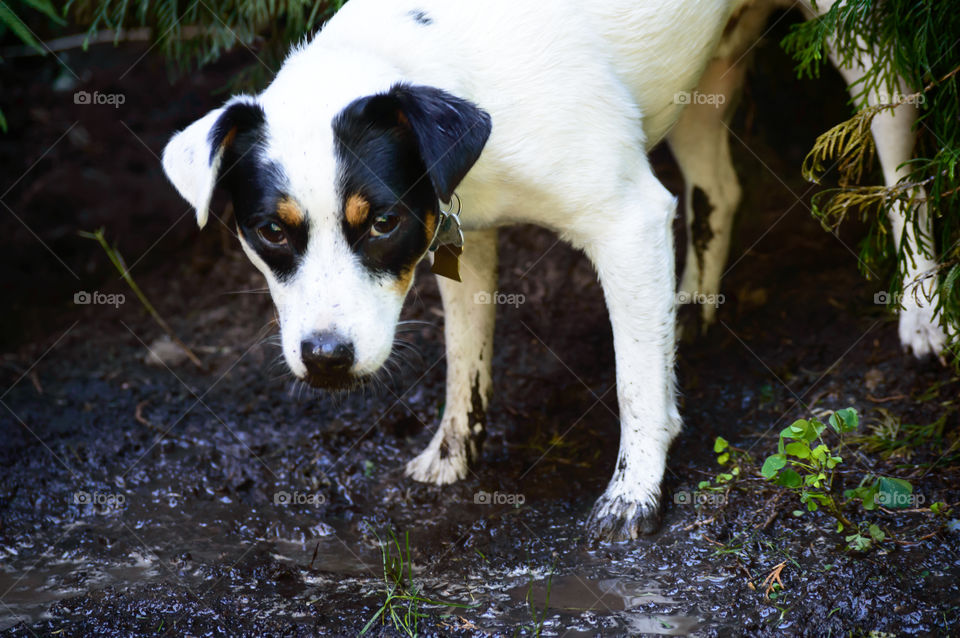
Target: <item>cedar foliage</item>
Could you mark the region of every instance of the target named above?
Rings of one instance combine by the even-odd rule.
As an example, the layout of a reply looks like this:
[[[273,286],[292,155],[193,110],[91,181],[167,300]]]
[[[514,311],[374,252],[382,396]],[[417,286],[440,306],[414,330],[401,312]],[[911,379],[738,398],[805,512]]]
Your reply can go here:
[[[813,197],[813,212],[827,230],[834,230],[850,215],[866,222],[870,231],[860,245],[861,270],[869,277],[872,271],[893,271],[887,289],[895,301],[914,281],[904,281],[906,264],[914,257],[905,242],[895,246],[887,215],[892,206],[899,206],[918,231],[918,212],[924,203],[934,225],[934,237],[917,247],[924,255],[939,259],[939,267],[917,279],[934,278],[940,321],[949,336],[948,351],[955,365],[960,364],[958,337],[960,330],[960,205],[957,170],[960,163],[960,96],[957,91],[960,62],[960,14],[955,3],[936,0],[842,0],[817,19],[794,26],[782,45],[795,58],[799,76],[817,77],[829,50],[845,65],[856,65],[866,53],[876,61],[853,87],[855,115],[819,136],[802,167],[806,178],[818,182],[828,171],[823,167],[836,164],[837,187],[825,189]],[[905,104],[917,104],[919,111],[913,157],[906,165],[908,173],[898,184],[887,187],[866,184],[875,152],[869,125],[879,113],[900,108]],[[884,97],[870,106],[866,98],[870,94]]]

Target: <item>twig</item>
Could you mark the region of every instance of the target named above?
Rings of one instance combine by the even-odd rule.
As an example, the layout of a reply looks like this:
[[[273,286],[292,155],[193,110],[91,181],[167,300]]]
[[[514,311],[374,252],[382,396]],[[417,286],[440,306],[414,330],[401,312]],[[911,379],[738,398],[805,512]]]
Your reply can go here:
[[[104,236],[104,229],[102,228],[94,232],[78,231],[80,237],[96,240],[106,252],[110,260],[139,299],[141,303],[154,319],[167,334],[173,342],[177,344],[197,367],[203,368],[200,360],[185,343],[180,340],[163,318],[159,314],[133,279],[125,265],[121,256],[114,248],[110,247]]]

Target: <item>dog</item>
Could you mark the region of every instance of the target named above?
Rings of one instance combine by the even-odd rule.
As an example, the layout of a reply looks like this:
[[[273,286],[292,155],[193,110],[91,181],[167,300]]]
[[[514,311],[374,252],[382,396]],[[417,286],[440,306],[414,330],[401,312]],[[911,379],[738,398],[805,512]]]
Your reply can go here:
[[[718,293],[740,191],[730,160],[725,109],[677,98],[691,92],[733,97],[743,80],[742,59],[781,0],[671,0],[554,0],[550,2],[434,0],[350,0],[308,44],[294,48],[270,86],[257,96],[237,95],[172,137],[163,153],[164,172],[205,225],[214,189],[223,188],[232,198],[241,248],[266,278],[278,312],[284,359],[295,376],[319,388],[348,389],[373,376],[389,357],[401,308],[419,262],[432,257],[444,307],[447,371],[445,411],[427,448],[406,465],[407,476],[440,486],[463,478],[480,453],[490,398],[495,305],[473,303],[477,295],[496,291],[497,227],[522,222],[545,226],[588,255],[600,277],[613,331],[621,431],[616,471],[588,518],[589,535],[604,542],[635,538],[658,527],[660,487],[669,445],[682,426],[675,393],[675,290],[673,222],[677,199],[655,178],[646,153],[663,140],[671,146],[686,181],[685,214],[691,230],[681,291],[690,294]],[[898,113],[873,124],[885,175],[892,184],[909,152],[911,116]],[[915,306],[900,315],[902,341],[919,356],[943,347],[929,306]],[[454,198],[463,204],[460,216],[450,209]],[[704,305],[704,321],[712,321],[712,308]],[[858,69],[841,70],[852,82]],[[919,259],[915,271],[931,266]]]

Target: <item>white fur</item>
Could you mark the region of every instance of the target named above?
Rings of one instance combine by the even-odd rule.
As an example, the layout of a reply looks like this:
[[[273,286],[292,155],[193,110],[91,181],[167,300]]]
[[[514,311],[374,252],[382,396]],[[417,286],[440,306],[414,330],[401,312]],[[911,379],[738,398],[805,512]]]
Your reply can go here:
[[[700,2],[689,0],[552,0],[548,1],[350,0],[311,43],[292,52],[274,81],[256,100],[264,109],[268,124],[267,156],[282,166],[289,179],[288,190],[310,218],[311,232],[306,259],[291,281],[280,283],[246,244],[247,253],[267,277],[280,314],[285,357],[296,375],[304,376],[299,340],[315,331],[334,328],[349,336],[357,349],[356,372],[373,373],[388,356],[404,293],[370,275],[351,252],[340,232],[331,120],[353,99],[384,91],[399,81],[436,87],[478,105],[492,116],[493,130],[481,157],[458,188],[467,236],[462,263],[464,283],[440,282],[446,316],[447,403],[440,426],[427,449],[406,466],[415,479],[441,484],[464,478],[473,448],[470,420],[478,397],[484,410],[490,391],[494,307],[475,304],[475,293],[496,289],[496,238],[492,227],[527,221],[551,228],[587,253],[597,268],[610,314],[615,342],[621,437],[617,471],[591,516],[596,535],[619,538],[635,536],[655,514],[668,446],[680,428],[674,385],[673,198],[654,177],[645,152],[668,134],[689,185],[703,187],[719,212],[710,222],[718,238],[708,249],[703,273],[688,264],[683,286],[690,290],[717,289],[727,253],[730,220],[740,197],[720,113],[684,108],[677,95],[698,88],[733,95],[743,73],[724,78],[734,46],[720,40],[725,24],[743,0]],[[167,174],[205,221],[216,167],[205,164],[216,110],[174,138],[163,155]],[[422,26],[410,17],[413,9],[428,14],[432,24]]]

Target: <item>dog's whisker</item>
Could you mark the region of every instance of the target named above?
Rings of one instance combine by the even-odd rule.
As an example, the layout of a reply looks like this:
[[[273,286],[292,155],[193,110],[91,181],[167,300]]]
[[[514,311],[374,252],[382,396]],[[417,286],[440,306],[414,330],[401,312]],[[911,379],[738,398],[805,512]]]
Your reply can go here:
[[[254,289],[244,290],[230,291],[222,293],[220,294],[224,295],[229,295],[252,294],[269,294],[269,288],[262,288],[260,289]]]

